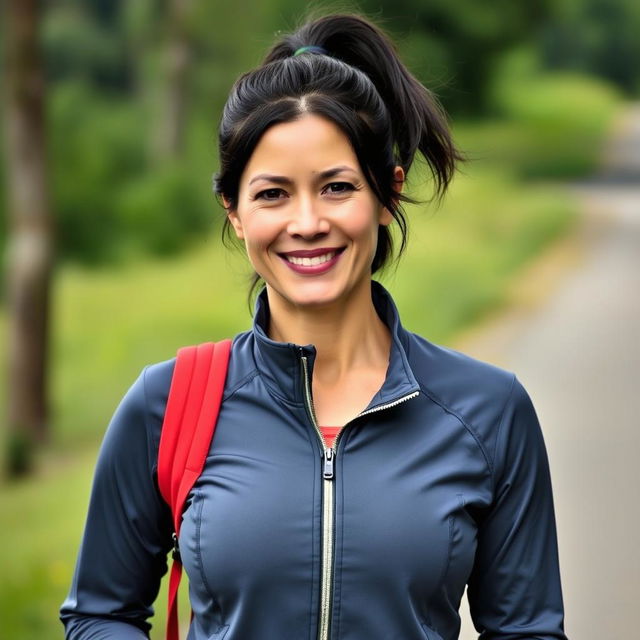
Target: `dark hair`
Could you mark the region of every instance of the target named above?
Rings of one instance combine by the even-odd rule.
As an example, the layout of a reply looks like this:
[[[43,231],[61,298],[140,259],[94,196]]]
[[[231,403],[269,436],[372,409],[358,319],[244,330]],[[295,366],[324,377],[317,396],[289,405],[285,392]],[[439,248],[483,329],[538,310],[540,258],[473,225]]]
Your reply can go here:
[[[459,155],[452,141],[444,113],[436,99],[408,70],[400,60],[392,43],[380,29],[360,15],[335,14],[307,22],[293,34],[285,35],[270,51],[260,67],[242,75],[233,86],[223,112],[219,130],[220,171],[215,178],[215,192],[225,198],[232,209],[237,206],[240,177],[263,133],[273,125],[294,120],[305,114],[315,114],[328,119],[338,126],[349,139],[368,182],[378,199],[392,214],[400,229],[402,239],[398,256],[405,249],[407,237],[407,221],[399,202],[411,200],[396,190],[393,171],[398,164],[407,174],[418,151],[425,157],[434,182],[434,197],[442,197],[453,175]],[[388,228],[381,225],[372,268],[374,273],[387,263],[392,254],[392,239]],[[293,55],[304,47],[306,51]]]

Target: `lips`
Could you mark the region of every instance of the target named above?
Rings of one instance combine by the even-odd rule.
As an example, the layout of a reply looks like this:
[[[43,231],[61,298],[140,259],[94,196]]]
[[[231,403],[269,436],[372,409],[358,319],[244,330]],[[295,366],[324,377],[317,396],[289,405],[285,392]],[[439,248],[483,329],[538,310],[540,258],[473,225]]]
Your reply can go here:
[[[335,257],[336,253],[335,251],[325,253],[310,257],[305,257],[288,255],[284,258],[294,264],[304,266],[316,266],[324,263],[330,260]]]
[[[338,260],[344,248],[320,248],[309,250],[296,250],[279,254],[287,266],[298,273],[314,275],[328,271]]]

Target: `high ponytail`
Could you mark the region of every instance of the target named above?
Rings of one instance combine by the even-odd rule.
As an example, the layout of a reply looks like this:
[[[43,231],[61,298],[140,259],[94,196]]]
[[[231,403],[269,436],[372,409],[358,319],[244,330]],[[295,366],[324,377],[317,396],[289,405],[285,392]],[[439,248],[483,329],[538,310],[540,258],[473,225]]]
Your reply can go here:
[[[329,119],[340,128],[350,141],[369,185],[381,204],[391,212],[398,225],[401,235],[400,256],[406,244],[407,224],[400,202],[411,200],[398,191],[394,178],[395,167],[400,165],[407,174],[418,151],[424,156],[432,176],[435,197],[442,197],[451,181],[459,155],[452,141],[445,116],[436,99],[405,67],[388,37],[377,27],[362,16],[337,14],[309,21],[293,33],[282,37],[267,54],[262,66],[241,76],[233,87],[223,112],[219,131],[220,170],[215,180],[215,190],[234,209],[237,205],[239,184],[242,173],[261,136],[273,125],[294,120],[308,113]],[[384,266],[393,254],[392,239],[388,228],[380,225],[377,246],[372,265],[372,273]]]
[[[407,174],[417,152],[421,152],[426,160],[434,178],[436,195],[443,196],[454,174],[456,161],[461,159],[453,143],[443,109],[433,94],[420,83],[401,61],[394,45],[385,33],[374,24],[360,16],[347,14],[338,14],[323,17],[305,24],[294,33],[283,37],[266,56],[263,64],[289,57],[301,48],[310,45],[318,47],[331,56],[359,69],[371,79],[391,115],[390,119],[397,156],[397,162]]]

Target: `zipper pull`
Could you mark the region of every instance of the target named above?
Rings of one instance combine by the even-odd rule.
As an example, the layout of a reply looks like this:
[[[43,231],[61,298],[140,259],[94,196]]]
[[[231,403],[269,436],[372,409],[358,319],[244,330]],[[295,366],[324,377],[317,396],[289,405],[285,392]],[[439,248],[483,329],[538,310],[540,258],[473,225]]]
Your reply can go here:
[[[324,460],[324,464],[323,475],[324,479],[333,479],[334,475],[334,470],[335,452],[333,448],[326,448],[323,455]]]

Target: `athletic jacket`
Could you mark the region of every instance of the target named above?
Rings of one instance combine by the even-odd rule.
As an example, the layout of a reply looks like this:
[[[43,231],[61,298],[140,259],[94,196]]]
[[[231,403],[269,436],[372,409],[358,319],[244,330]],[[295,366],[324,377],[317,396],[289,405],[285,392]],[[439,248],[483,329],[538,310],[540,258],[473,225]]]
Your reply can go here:
[[[268,308],[264,292],[258,302],[253,329],[235,338],[218,426],[205,467],[188,500],[179,541],[194,613],[188,640],[455,640],[460,632],[458,609],[466,584],[473,618],[482,638],[494,640],[565,640],[551,487],[543,438],[529,397],[512,374],[431,343],[403,329],[390,296],[376,282],[372,286],[375,306],[393,335],[387,379],[368,407],[342,429],[333,449],[325,449],[315,421],[311,394],[315,347],[273,342],[266,335]],[[70,593],[60,612],[69,639],[144,638],[171,542],[171,517],[157,490],[156,468],[159,437],[174,361],[148,366],[117,408],[99,455],[86,528]]]

